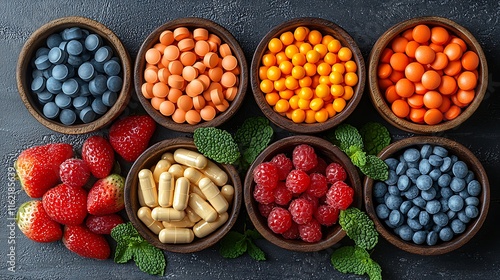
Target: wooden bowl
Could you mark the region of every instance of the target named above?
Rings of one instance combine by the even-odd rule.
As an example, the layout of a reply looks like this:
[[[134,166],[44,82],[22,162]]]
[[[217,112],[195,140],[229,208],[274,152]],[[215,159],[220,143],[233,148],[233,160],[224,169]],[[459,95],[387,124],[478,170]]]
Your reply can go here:
[[[229,217],[227,222],[212,233],[201,239],[196,237],[192,243],[186,244],[168,244],[160,242],[157,235],[150,230],[145,225],[137,216],[137,211],[141,206],[138,199],[138,174],[140,170],[154,166],[165,152],[174,152],[176,149],[181,148],[197,151],[192,138],[177,138],[164,140],[153,145],[144,152],[133,164],[127,176],[125,184],[125,194],[124,196],[126,212],[133,225],[141,235],[149,242],[156,247],[167,251],[181,253],[190,253],[200,251],[209,247],[217,243],[232,227],[236,221],[241,207],[242,199],[242,188],[240,179],[235,168],[231,165],[217,164],[221,169],[227,173],[229,178],[228,183],[234,187],[234,196],[233,201],[228,210]]]
[[[254,97],[259,107],[267,118],[269,118],[273,123],[282,128],[291,132],[311,134],[322,132],[338,125],[348,117],[355,109],[361,99],[365,87],[366,71],[364,60],[356,42],[345,30],[334,23],[323,19],[306,17],[304,18],[296,18],[285,22],[271,29],[262,39],[257,47],[253,57],[250,70],[251,72],[251,85]],[[339,113],[322,123],[296,123],[274,111],[272,106],[268,104],[265,98],[265,94],[261,91],[260,86],[259,69],[263,56],[266,52],[269,41],[273,38],[278,38],[282,33],[295,30],[298,26],[303,26],[320,31],[324,37],[329,34],[341,42],[342,46],[346,46],[351,49],[353,56],[352,60],[356,61],[357,69],[358,82],[354,88],[354,95],[347,103],[345,108]]]
[[[171,130],[192,133],[196,128],[212,126],[216,127],[221,125],[233,116],[241,106],[245,96],[248,84],[248,68],[245,55],[238,42],[228,30],[216,23],[210,20],[201,18],[190,17],[186,18],[181,18],[170,21],[162,25],[153,31],[145,40],[140,47],[135,64],[134,73],[136,93],[140,102],[149,115],[159,124]],[[197,28],[204,28],[208,30],[210,34],[214,34],[220,37],[222,43],[227,43],[230,47],[233,54],[237,59],[240,69],[240,73],[238,79],[238,90],[235,99],[230,102],[230,106],[226,111],[218,113],[214,119],[210,121],[203,121],[194,125],[186,123],[177,123],[173,121],[171,117],[164,116],[159,111],[152,107],[150,100],[144,97],[141,92],[141,87],[145,81],[144,76],[144,71],[146,67],[145,52],[159,42],[159,37],[162,32],[166,30],[173,30],[178,27],[187,27],[191,32]]]
[[[252,170],[261,163],[269,161],[276,155],[280,153],[284,153],[291,157],[294,147],[300,144],[308,144],[314,148],[319,157],[322,157],[327,163],[336,162],[341,164],[345,169],[347,173],[347,178],[345,182],[354,189],[354,200],[351,206],[360,208],[362,204],[362,190],[361,181],[358,174],[358,171],[347,156],[336,146],[325,140],[318,137],[306,135],[299,135],[281,139],[268,146],[256,159],[250,167],[246,175],[244,186],[244,199],[246,208],[249,216],[253,224],[262,236],[270,242],[282,248],[293,251],[308,252],[320,251],[328,248],[340,241],[346,234],[338,223],[331,226],[323,230],[323,237],[320,241],[313,243],[309,243],[298,239],[294,240],[285,239],[280,235],[274,233],[267,225],[267,219],[261,215],[258,208],[258,204],[253,197],[253,192],[256,184],[253,180]]]
[[[488,80],[488,72],[487,61],[481,46],[474,37],[467,29],[453,21],[446,18],[438,17],[418,17],[404,21],[393,26],[381,35],[374,45],[369,56],[368,77],[368,81],[371,99],[376,109],[382,117],[395,127],[410,132],[422,134],[429,134],[449,130],[455,128],[467,120],[476,110],[480,104],[486,92]],[[475,89],[476,95],[474,99],[458,117],[449,121],[444,121],[436,125],[418,124],[408,120],[397,117],[392,111],[384,97],[384,93],[379,88],[378,84],[377,69],[380,59],[381,53],[391,40],[406,30],[414,27],[420,24],[426,24],[430,26],[438,26],[443,27],[465,41],[469,50],[476,52],[479,57],[480,63],[478,67],[478,81]]]
[[[374,222],[377,230],[388,242],[401,249],[408,252],[421,255],[438,255],[450,252],[459,248],[468,242],[480,229],[487,215],[490,202],[490,189],[487,175],[481,163],[470,150],[459,143],[449,139],[435,136],[416,136],[397,141],[391,144],[380,152],[378,156],[384,160],[390,157],[398,157],[402,151],[411,147],[415,147],[419,148],[425,144],[439,145],[447,149],[449,153],[455,155],[461,160],[466,163],[469,169],[474,172],[475,178],[482,186],[482,192],[478,197],[480,201],[478,208],[479,212],[479,216],[469,222],[464,232],[453,237],[450,241],[446,242],[440,241],[434,246],[424,245],[418,245],[412,242],[407,242],[402,239],[390,228],[377,217],[375,210],[376,205],[373,199],[373,189],[374,181],[365,176],[364,185],[364,195],[366,211]]]
[[[82,134],[92,132],[101,129],[109,124],[123,112],[129,102],[131,95],[131,60],[129,54],[120,40],[112,31],[102,24],[89,18],[74,16],[56,19],[45,24],[35,31],[28,39],[25,43],[19,55],[16,72],[17,85],[20,96],[24,104],[28,110],[41,124],[54,131],[67,134]],[[43,115],[42,106],[32,92],[30,86],[33,79],[31,73],[33,69],[31,63],[37,49],[45,45],[45,42],[48,36],[70,27],[78,27],[86,29],[101,36],[112,49],[114,54],[120,58],[121,68],[121,76],[123,80],[122,88],[118,95],[116,103],[102,116],[89,123],[85,123],[77,121],[72,125],[65,125],[58,121],[47,118]]]

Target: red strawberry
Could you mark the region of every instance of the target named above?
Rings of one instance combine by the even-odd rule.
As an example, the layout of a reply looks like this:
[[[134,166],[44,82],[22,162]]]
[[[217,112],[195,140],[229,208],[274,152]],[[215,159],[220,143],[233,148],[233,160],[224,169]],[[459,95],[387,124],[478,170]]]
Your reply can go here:
[[[37,242],[53,242],[62,239],[62,232],[61,225],[51,219],[46,213],[40,200],[33,200],[23,203],[18,209],[16,217],[16,222],[20,230],[30,239]]]
[[[112,174],[107,177],[99,180],[93,185],[88,194],[87,203],[87,212],[93,215],[100,216],[116,213],[124,208],[124,178],[117,174]]]
[[[113,168],[115,159],[113,149],[109,142],[104,138],[100,136],[96,135],[92,136],[85,140],[82,147],[82,158],[85,162],[89,168],[93,176],[97,178],[103,178],[109,175]]]
[[[59,223],[66,225],[78,225],[83,223],[87,213],[86,209],[87,195],[86,191],[80,187],[72,187],[65,184],[59,184],[59,185],[51,189],[45,193],[42,199],[43,205],[44,208],[50,218]]]
[[[110,234],[112,229],[119,224],[123,223],[124,222],[122,218],[117,214],[112,214],[103,216],[88,215],[88,216],[86,220],[86,225],[90,231],[91,231],[97,234]]]
[[[59,167],[62,162],[69,158],[73,157],[73,149],[72,145],[63,143],[53,143],[55,144],[50,144],[32,147],[25,150],[19,155],[15,163],[15,168],[22,187],[28,195],[33,198],[40,198],[49,189],[55,186],[59,181]]]
[[[64,161],[60,166],[60,177],[62,182],[69,186],[82,187],[85,185],[90,177],[90,170],[86,163],[81,159],[71,158]]]
[[[135,161],[139,156],[148,146],[150,140],[156,128],[156,123],[150,116],[144,115],[139,116],[129,116],[114,123],[110,128],[109,137],[110,142],[115,151],[125,160],[131,162]]]
[[[103,260],[109,258],[111,250],[109,245],[107,241],[103,235],[98,234],[91,232],[88,228],[83,225],[74,225],[72,226],[67,226],[64,228],[63,243],[69,250],[83,257],[99,259]]]

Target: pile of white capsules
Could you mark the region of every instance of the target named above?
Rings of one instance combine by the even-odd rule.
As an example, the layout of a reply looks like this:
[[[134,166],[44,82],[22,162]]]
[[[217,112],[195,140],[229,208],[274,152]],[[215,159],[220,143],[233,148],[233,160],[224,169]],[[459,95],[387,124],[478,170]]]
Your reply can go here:
[[[233,200],[234,192],[234,187],[228,183],[228,175],[216,164],[198,152],[178,147],[173,153],[168,152],[162,155],[161,159],[150,169],[142,169],[138,174],[139,183],[138,196],[141,207],[137,213],[138,218],[153,232],[158,235],[160,242],[164,243],[175,244],[191,243],[195,237],[202,238],[213,232],[228,220],[228,209]]]

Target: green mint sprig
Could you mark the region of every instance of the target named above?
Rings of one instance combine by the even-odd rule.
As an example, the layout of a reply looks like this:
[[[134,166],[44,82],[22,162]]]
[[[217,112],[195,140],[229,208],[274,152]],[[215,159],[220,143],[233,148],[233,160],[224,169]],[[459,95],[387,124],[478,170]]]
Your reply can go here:
[[[236,231],[231,231],[223,237],[220,243],[219,253],[225,258],[233,259],[242,256],[246,251],[252,259],[259,261],[266,261],[265,253],[252,241],[263,237],[255,230],[251,229],[246,229],[243,234]]]

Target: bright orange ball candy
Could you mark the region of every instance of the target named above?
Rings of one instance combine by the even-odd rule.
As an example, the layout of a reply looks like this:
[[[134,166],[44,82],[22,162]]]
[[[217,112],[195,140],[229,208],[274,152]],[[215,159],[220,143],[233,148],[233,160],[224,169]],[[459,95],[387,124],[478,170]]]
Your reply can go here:
[[[408,115],[410,111],[410,108],[407,102],[401,99],[396,99],[392,104],[391,108],[394,114],[399,117],[402,118],[406,118]]]
[[[391,55],[390,60],[390,64],[393,69],[397,71],[404,71],[406,67],[409,63],[409,58],[403,53],[395,53]]]
[[[468,51],[464,53],[461,59],[461,63],[463,68],[470,71],[474,70],[478,67],[479,63],[479,58],[477,54],[475,52],[471,51]]]
[[[424,115],[424,122],[429,125],[435,125],[440,123],[443,119],[443,114],[437,109],[429,109]]]
[[[424,65],[429,64],[433,62],[435,58],[435,52],[432,48],[428,46],[422,45],[417,48],[415,52],[415,59],[420,63]]]
[[[398,80],[397,83],[395,85],[395,89],[397,94],[402,97],[409,97],[413,95],[415,91],[415,88],[413,83],[409,80],[405,78]]]
[[[413,82],[419,82],[421,79],[425,71],[424,67],[420,63],[416,62],[410,62],[405,69],[405,77],[409,80]]]
[[[429,90],[433,90],[438,88],[441,82],[441,76],[440,74],[433,70],[427,70],[422,76],[421,82],[424,87]]]
[[[423,43],[425,43],[429,41],[431,37],[431,31],[429,27],[426,25],[422,24],[414,27],[412,31],[412,36],[414,40],[415,41],[422,44]]]
[[[440,93],[436,91],[427,91],[423,96],[423,102],[425,106],[426,107],[430,109],[435,109],[439,108],[442,104],[442,97]]]
[[[477,78],[475,74],[473,72],[469,71],[463,71],[459,76],[457,80],[458,87],[463,90],[471,90],[475,88],[477,84]]]

